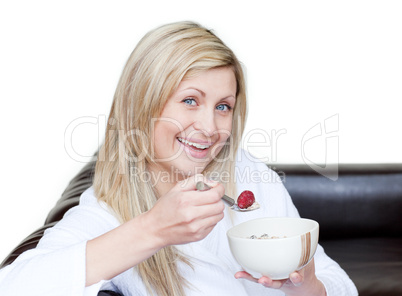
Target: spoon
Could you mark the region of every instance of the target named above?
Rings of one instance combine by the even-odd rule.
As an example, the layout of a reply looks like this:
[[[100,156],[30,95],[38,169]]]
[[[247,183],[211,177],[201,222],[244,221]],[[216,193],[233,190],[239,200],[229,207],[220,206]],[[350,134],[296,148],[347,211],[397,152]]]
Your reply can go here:
[[[234,199],[226,195],[224,195],[223,194],[222,199],[232,210],[237,211],[243,212],[255,210],[261,207],[260,206],[255,200],[254,204],[249,207],[245,209],[243,209],[239,208]],[[196,183],[196,189],[200,191],[205,191],[211,189],[209,186],[201,181],[200,181]]]

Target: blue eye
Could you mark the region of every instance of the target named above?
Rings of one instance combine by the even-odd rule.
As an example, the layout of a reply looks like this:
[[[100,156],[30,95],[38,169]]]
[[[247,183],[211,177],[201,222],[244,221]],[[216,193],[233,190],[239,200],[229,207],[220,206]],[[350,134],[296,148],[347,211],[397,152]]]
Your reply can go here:
[[[194,99],[190,98],[187,98],[183,100],[184,103],[188,105],[195,105],[196,103]]]
[[[230,111],[231,109],[232,108],[228,105],[226,104],[220,104],[222,105],[218,105],[216,108],[217,110],[222,111]]]

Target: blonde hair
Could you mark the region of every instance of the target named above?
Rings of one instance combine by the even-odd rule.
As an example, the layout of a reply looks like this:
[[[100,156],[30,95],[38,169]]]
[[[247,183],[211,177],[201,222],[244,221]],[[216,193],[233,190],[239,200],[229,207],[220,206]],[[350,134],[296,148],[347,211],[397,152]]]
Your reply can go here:
[[[152,119],[159,117],[167,100],[173,93],[183,79],[193,77],[206,70],[221,67],[232,67],[237,83],[237,97],[233,113],[232,132],[227,142],[218,155],[204,170],[205,175],[212,172],[227,172],[230,178],[224,185],[227,193],[236,196],[234,180],[234,159],[243,131],[246,115],[246,102],[245,83],[241,65],[233,53],[215,34],[193,22],[180,22],[159,27],[145,35],[138,44],[127,61],[115,93],[107,127],[105,141],[99,152],[93,186],[98,199],[107,203],[122,223],[128,221],[152,208],[158,197],[150,182],[145,182],[138,177],[147,172],[147,165],[155,161],[148,152],[152,150]],[[147,288],[149,294],[166,295],[184,295],[184,286],[188,284],[178,272],[177,262],[181,261],[191,266],[190,262],[173,246],[167,246],[135,267]]]

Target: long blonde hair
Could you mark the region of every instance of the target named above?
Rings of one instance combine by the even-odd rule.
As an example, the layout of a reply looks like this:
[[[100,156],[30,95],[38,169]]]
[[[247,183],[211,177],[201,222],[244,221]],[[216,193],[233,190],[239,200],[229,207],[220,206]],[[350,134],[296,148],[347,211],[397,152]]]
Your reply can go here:
[[[173,93],[183,79],[196,76],[200,72],[219,67],[232,67],[237,83],[237,96],[233,115],[232,132],[227,142],[218,155],[204,170],[205,175],[212,172],[228,172],[230,179],[224,184],[227,194],[236,195],[234,180],[234,158],[243,132],[246,116],[246,100],[245,83],[241,65],[231,50],[212,32],[193,22],[180,22],[162,26],[146,34],[137,45],[127,61],[115,93],[107,127],[105,141],[99,152],[96,166],[93,186],[98,199],[107,203],[122,223],[128,221],[152,208],[158,197],[150,182],[145,182],[139,177],[147,172],[147,165],[153,162],[153,157],[147,152],[152,151],[152,119],[159,117],[167,100]],[[191,266],[190,262],[173,246],[167,246],[135,267],[147,288],[149,294],[166,295],[184,295],[184,287],[187,283],[178,271],[177,262],[181,261]]]

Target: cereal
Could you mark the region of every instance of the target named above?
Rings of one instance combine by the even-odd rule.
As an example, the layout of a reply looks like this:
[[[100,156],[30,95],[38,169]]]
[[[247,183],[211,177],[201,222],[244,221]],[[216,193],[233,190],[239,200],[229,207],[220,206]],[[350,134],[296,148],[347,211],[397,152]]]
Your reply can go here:
[[[269,235],[265,233],[260,236],[252,235],[249,237],[247,238],[252,239],[273,239],[286,238],[286,236],[281,237],[277,236],[269,236]]]

